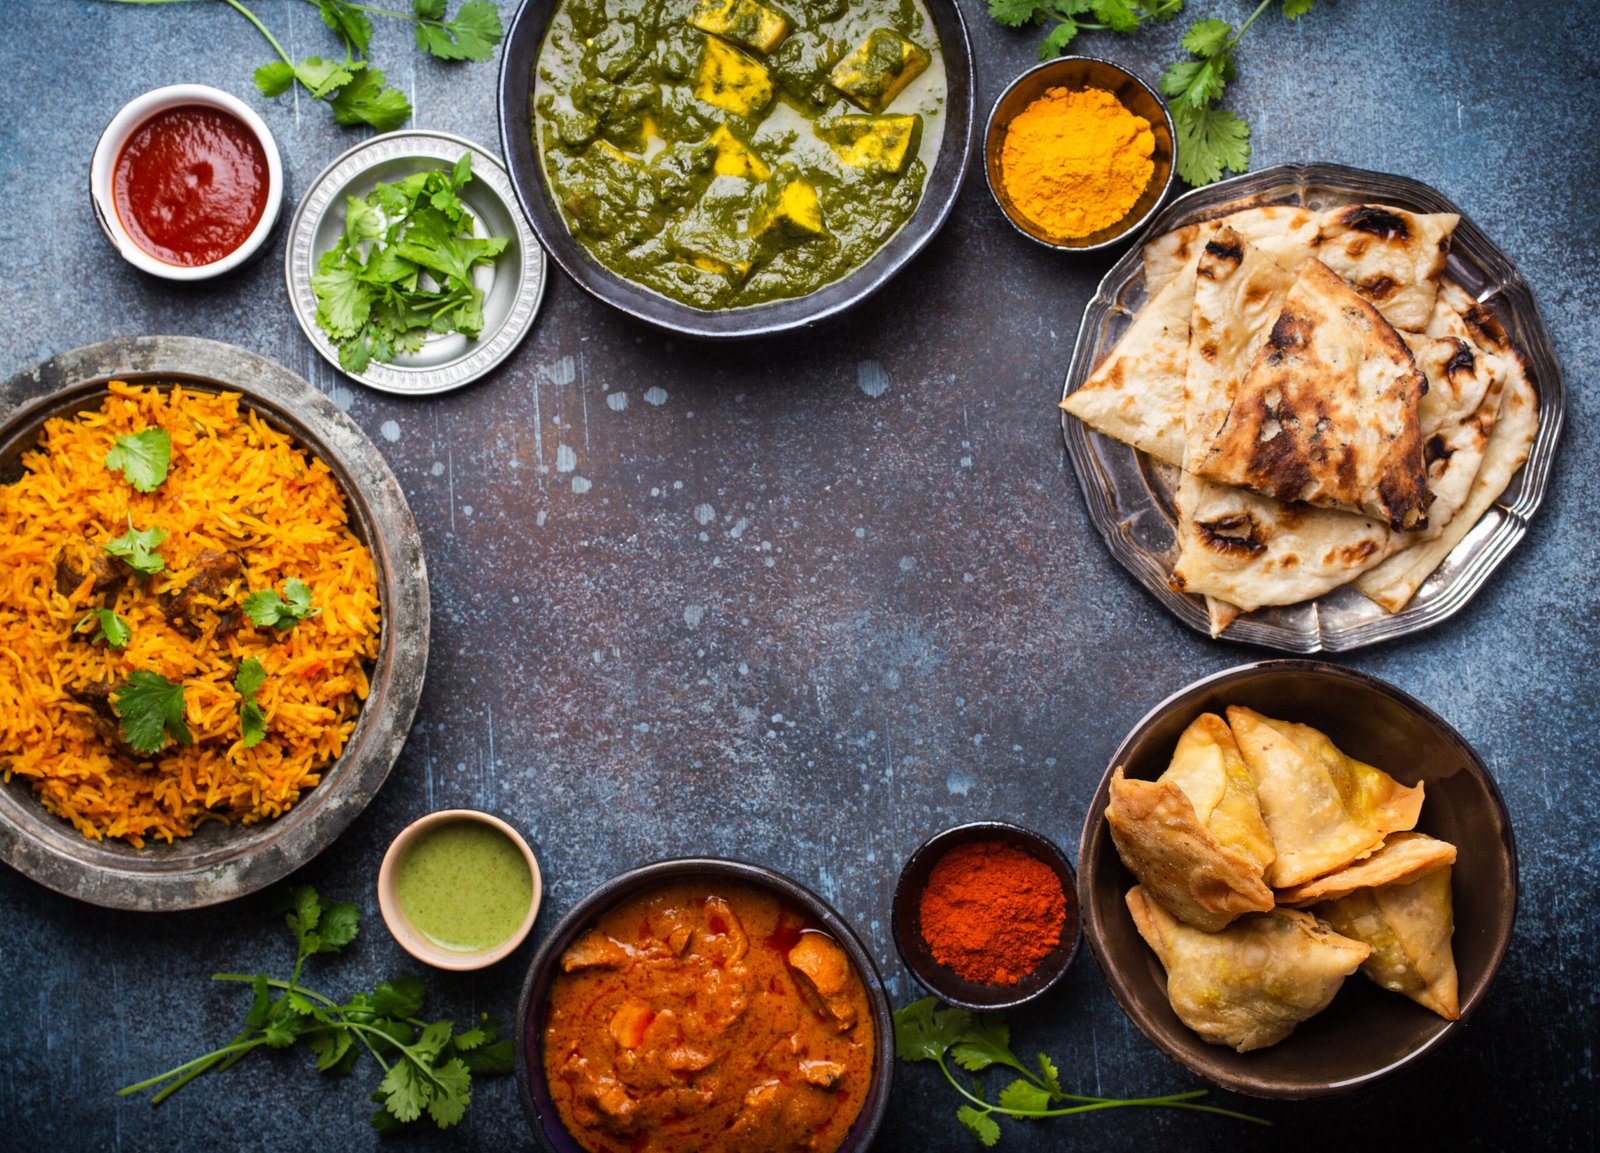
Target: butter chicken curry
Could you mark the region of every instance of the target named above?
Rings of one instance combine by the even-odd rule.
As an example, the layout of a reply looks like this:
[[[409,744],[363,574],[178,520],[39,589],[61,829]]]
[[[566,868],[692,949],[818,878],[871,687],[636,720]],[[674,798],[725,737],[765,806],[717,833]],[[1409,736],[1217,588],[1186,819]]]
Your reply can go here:
[[[655,887],[612,909],[565,951],[550,994],[544,1033],[544,1061],[550,1092],[567,1130],[590,1153],[717,1153],[831,1152],[840,1146],[863,1105],[871,1080],[875,1043],[872,1013],[861,979],[843,948],[802,913],[766,889],[710,878]]]

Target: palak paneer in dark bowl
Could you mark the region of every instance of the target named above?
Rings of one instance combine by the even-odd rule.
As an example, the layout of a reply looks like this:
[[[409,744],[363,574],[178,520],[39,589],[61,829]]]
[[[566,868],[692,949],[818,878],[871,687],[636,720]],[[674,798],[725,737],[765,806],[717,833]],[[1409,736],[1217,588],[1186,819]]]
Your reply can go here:
[[[665,861],[631,870],[601,885],[578,904],[539,947],[519,1000],[515,1038],[519,1089],[525,1111],[547,1148],[564,1153],[850,1153],[868,1147],[887,1109],[894,1056],[892,1016],[882,980],[869,954],[839,914],[808,889],[772,870],[735,861],[697,858]]]
[[[592,295],[656,326],[698,337],[755,336],[805,325],[844,310],[883,285],[934,235],[952,207],[970,155],[973,117],[971,61],[964,24],[953,0],[527,0],[513,22],[501,68],[501,142],[521,205],[553,258]]]

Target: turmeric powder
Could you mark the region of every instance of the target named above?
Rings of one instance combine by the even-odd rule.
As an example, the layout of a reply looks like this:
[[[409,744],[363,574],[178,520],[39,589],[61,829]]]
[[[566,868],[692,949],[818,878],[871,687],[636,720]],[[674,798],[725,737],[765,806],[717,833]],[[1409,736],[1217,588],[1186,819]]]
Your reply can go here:
[[[1035,229],[1052,239],[1073,239],[1090,235],[1124,218],[1141,196],[1153,173],[1154,138],[1149,121],[1128,111],[1112,93],[1094,87],[1075,91],[1057,87],[1049,89],[1010,121],[1001,153],[1002,184],[1013,206]]]

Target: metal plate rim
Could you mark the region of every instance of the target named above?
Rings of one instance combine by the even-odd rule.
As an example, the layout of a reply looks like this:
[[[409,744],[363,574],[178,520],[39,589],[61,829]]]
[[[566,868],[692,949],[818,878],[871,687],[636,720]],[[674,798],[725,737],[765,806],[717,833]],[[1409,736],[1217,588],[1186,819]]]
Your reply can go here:
[[[117,338],[58,354],[0,383],[0,445],[34,433],[47,416],[103,389],[107,379],[172,380],[240,392],[249,405],[332,467],[349,501],[352,519],[364,527],[377,572],[383,615],[378,656],[370,671],[371,691],[340,757],[322,773],[322,780],[281,817],[249,826],[230,824],[204,844],[194,838],[140,849],[86,839],[69,823],[47,812],[22,781],[0,788],[0,860],[56,892],[103,907],[142,911],[175,911],[217,904],[265,888],[308,862],[344,832],[381,788],[404,747],[423,689],[430,635],[428,579],[420,535],[399,482],[374,444],[349,416],[293,372],[259,354],[217,341],[184,336]]]
[[[1084,309],[1060,396],[1063,400],[1088,378],[1095,336],[1125,304],[1130,287],[1143,303],[1143,286],[1138,284],[1144,242],[1169,230],[1259,203],[1303,203],[1313,188],[1348,195],[1349,201],[1382,200],[1423,211],[1453,212],[1460,216],[1450,259],[1469,254],[1491,283],[1479,296],[1510,314],[1512,333],[1538,397],[1539,429],[1526,461],[1504,492],[1399,613],[1387,614],[1348,585],[1280,610],[1297,610],[1302,621],[1243,613],[1218,639],[1302,655],[1350,651],[1422,631],[1446,620],[1466,606],[1523,536],[1546,491],[1565,411],[1565,388],[1558,359],[1531,290],[1515,265],[1466,213],[1431,186],[1411,178],[1330,163],[1311,162],[1278,165],[1189,191],[1163,208],[1104,276]],[[1122,527],[1142,515],[1166,516],[1154,501],[1119,512],[1091,442],[1114,446],[1138,461],[1138,451],[1095,432],[1062,410],[1059,415],[1063,440],[1092,522],[1115,559],[1176,618],[1191,629],[1210,638],[1209,617],[1202,597],[1173,591],[1166,582],[1171,568],[1162,557],[1136,544]],[[1360,612],[1365,618],[1343,626],[1339,613]],[[1271,190],[1293,190],[1292,200],[1271,195]],[[1460,563],[1441,580],[1453,558]]]
[[[396,395],[427,396],[458,389],[479,379],[508,359],[531,329],[540,308],[548,279],[546,256],[518,204],[505,165],[484,146],[454,134],[430,129],[406,129],[376,136],[356,144],[334,159],[314,178],[291,218],[285,249],[285,280],[291,305],[302,331],[318,353],[333,367],[363,385]],[[317,227],[328,212],[340,210],[333,202],[334,195],[377,164],[410,158],[452,161],[465,149],[473,155],[473,181],[490,190],[514,225],[521,257],[512,307],[497,330],[480,335],[465,354],[445,364],[423,369],[373,362],[360,374],[347,373],[340,365],[338,350],[316,323],[316,299],[309,282],[318,256],[313,250]]]

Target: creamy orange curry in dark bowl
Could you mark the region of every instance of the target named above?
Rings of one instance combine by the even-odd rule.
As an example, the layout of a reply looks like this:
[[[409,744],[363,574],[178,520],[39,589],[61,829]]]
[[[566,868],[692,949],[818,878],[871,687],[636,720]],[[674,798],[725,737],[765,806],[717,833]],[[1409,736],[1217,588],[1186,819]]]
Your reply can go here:
[[[871,956],[839,914],[810,890],[769,868],[720,859],[682,859],[646,865],[611,879],[584,898],[543,942],[531,965],[518,1008],[516,1042],[519,1085],[525,1112],[548,1148],[563,1153],[838,1153],[868,1147],[888,1105],[893,1056],[892,1021],[887,994]]]

